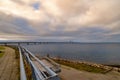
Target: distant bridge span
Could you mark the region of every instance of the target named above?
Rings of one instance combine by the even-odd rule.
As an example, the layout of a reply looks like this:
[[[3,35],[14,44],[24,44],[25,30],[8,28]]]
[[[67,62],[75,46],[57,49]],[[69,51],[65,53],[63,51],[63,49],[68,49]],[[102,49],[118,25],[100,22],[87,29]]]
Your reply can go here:
[[[80,42],[0,42],[1,45],[7,45],[16,44],[14,45],[26,44],[28,45],[35,44],[33,45],[38,44],[71,44],[75,43],[78,44]]]

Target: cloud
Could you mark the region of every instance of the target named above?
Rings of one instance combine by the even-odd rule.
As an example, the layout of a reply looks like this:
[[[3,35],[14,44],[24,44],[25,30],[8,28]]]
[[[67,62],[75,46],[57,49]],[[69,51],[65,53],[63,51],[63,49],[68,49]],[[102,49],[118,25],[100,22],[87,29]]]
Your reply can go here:
[[[36,34],[37,33],[34,29],[34,28],[29,25],[27,21],[22,18],[18,18],[17,16],[17,18],[9,15],[4,15],[2,12],[0,15],[0,35],[27,35]]]
[[[3,0],[1,1],[0,2],[0,34],[3,35],[15,35],[24,36],[22,35],[40,36],[41,38],[46,37],[47,37],[51,38],[58,37],[66,39],[70,39],[78,41],[108,41],[111,37],[111,40],[116,41],[120,40],[118,39],[120,32],[120,11],[119,9],[120,5],[120,1],[118,0],[71,0],[24,0]]]
[[[28,0],[20,1],[23,3],[19,4],[18,3],[20,2],[17,2],[17,3],[11,0],[7,0],[5,1],[0,1],[0,11],[6,14],[7,15],[11,15],[24,18],[30,20],[37,20],[44,19],[45,18],[44,13],[43,11],[35,11],[33,7],[32,8],[30,4],[28,4],[30,5],[26,4],[30,2]]]

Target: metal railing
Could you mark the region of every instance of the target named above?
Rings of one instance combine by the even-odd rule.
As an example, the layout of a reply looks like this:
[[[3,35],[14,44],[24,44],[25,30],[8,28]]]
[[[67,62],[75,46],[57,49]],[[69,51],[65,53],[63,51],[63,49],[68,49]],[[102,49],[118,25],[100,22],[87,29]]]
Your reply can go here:
[[[36,60],[40,63],[43,68],[48,72],[50,76],[54,76],[58,75],[54,72],[41,61],[36,57],[29,51],[26,49],[25,49],[28,53],[29,54]]]
[[[21,74],[21,80],[26,80],[25,68],[24,67],[23,58],[28,62],[30,67],[31,67],[32,75],[33,80],[50,80],[48,79],[53,80],[61,80],[59,78],[57,79],[53,79],[51,78],[56,78],[57,76],[57,74],[53,71],[40,60],[28,50],[27,49],[23,47],[19,47],[20,57],[20,63],[21,61],[20,65],[21,64],[20,68]],[[33,61],[32,59],[33,59],[38,63],[40,64],[43,69],[44,67],[44,69],[47,73],[48,75],[49,73],[49,76],[44,73],[44,71],[40,71],[42,70],[38,69],[38,66],[37,68]],[[22,59],[22,54],[24,56]]]
[[[35,80],[44,80],[44,77],[42,75],[33,63],[30,59],[27,53],[26,56],[32,69],[32,71],[34,74],[34,76]]]
[[[25,71],[23,59],[20,47],[17,48],[19,48],[20,60],[20,80],[27,80]]]

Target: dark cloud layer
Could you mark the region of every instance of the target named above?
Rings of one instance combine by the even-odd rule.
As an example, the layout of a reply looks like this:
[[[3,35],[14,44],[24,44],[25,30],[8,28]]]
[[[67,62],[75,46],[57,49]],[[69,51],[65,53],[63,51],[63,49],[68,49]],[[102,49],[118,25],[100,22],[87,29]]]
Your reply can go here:
[[[19,0],[21,1],[15,0],[8,0],[6,1],[0,1],[0,39],[3,40],[11,40],[10,37],[14,37],[15,40],[19,39],[40,40],[51,40],[57,41],[62,40],[60,41],[69,40],[85,42],[116,42],[120,41],[120,11],[119,9],[120,5],[120,1],[118,0],[69,0],[50,0],[52,1],[46,0]]]

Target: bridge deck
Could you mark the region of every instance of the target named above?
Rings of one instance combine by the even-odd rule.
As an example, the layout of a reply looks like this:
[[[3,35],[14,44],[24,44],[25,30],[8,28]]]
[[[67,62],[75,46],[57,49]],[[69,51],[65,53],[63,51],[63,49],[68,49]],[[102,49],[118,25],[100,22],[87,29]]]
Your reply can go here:
[[[0,80],[19,80],[18,68],[18,64],[16,59],[15,56],[15,51],[13,49],[6,47],[5,46],[5,51],[4,55],[0,58]]]

